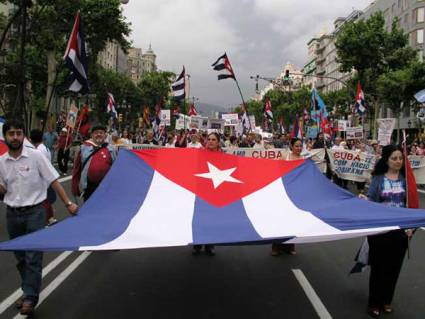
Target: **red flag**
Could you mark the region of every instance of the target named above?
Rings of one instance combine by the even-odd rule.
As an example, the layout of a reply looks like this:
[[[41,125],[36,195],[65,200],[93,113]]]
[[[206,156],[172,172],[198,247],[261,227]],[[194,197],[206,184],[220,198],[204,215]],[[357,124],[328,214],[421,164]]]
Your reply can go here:
[[[190,108],[188,114],[190,116],[197,116],[198,114],[194,104],[192,103],[190,106]]]
[[[413,208],[418,209],[419,207],[419,198],[415,177],[413,171],[411,167],[409,159],[405,155],[406,183],[407,205],[408,208]]]

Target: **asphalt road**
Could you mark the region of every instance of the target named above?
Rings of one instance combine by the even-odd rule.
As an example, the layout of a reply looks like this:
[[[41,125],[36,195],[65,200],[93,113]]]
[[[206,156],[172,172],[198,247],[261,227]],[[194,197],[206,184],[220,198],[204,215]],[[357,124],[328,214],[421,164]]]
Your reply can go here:
[[[160,318],[345,318],[350,319],[369,318],[365,313],[367,300],[368,272],[347,276],[353,264],[353,259],[362,239],[354,239],[326,243],[297,245],[297,256],[284,255],[271,258],[269,245],[225,247],[217,247],[215,258],[204,255],[192,256],[190,247],[147,249],[111,252],[75,253],[46,253],[44,260],[46,275],[43,282],[42,300],[37,311],[37,318]],[[394,301],[395,312],[387,318],[425,318],[425,304],[423,300],[425,289],[425,231],[417,232],[411,244],[411,257],[405,260]],[[19,280],[12,253],[0,252],[0,318],[21,318],[11,304],[13,292],[18,297]],[[4,207],[0,207],[0,240],[7,240]],[[64,207],[57,205],[58,218],[66,218]],[[421,207],[425,207],[425,195],[421,193]],[[69,192],[69,182],[64,182],[65,187]]]

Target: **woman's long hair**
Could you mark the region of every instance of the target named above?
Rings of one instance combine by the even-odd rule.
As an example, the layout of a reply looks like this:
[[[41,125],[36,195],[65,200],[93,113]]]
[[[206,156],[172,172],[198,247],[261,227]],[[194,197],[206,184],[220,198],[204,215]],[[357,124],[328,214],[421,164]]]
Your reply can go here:
[[[374,169],[372,173],[372,176],[382,175],[386,173],[387,173],[388,169],[389,168],[387,163],[389,158],[393,152],[398,151],[399,151],[404,155],[403,151],[401,147],[396,145],[387,145],[382,148],[382,155],[381,157],[376,164]],[[403,160],[403,164],[401,170],[400,168],[400,173],[404,178],[405,174],[405,165]]]

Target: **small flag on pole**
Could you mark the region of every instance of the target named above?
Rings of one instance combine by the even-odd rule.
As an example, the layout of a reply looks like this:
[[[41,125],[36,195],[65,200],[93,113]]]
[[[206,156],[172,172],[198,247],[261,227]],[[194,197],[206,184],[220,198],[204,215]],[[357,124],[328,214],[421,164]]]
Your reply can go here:
[[[190,116],[197,116],[198,114],[198,113],[194,104],[193,102],[190,106],[190,108],[188,114]]]
[[[221,72],[218,76],[218,80],[227,79],[227,78],[231,78],[235,79],[235,76],[231,65],[226,53],[225,53],[217,59],[217,61],[212,64],[213,69],[217,71],[221,71]]]
[[[107,100],[107,113],[113,118],[117,118],[117,112],[115,106],[115,101],[113,95],[110,93],[108,93]]]
[[[265,118],[269,121],[273,121],[273,116],[271,104],[270,98],[266,98],[266,100],[264,106],[264,113],[263,111]]]
[[[357,92],[356,96],[355,109],[358,114],[363,115],[365,112],[366,111],[364,94],[359,81],[357,85]]]
[[[84,37],[82,29],[81,22],[80,11],[78,11],[75,20],[72,32],[68,41],[67,47],[63,58],[66,66],[70,70],[70,74],[68,78],[68,82],[70,83],[68,87],[68,91],[85,94],[89,91],[88,76],[87,77],[88,71],[86,49]]]
[[[181,73],[176,80],[172,85],[172,89],[174,97],[174,99],[178,101],[183,100],[185,99],[186,95],[185,89],[186,83],[185,67],[183,65],[183,69]]]

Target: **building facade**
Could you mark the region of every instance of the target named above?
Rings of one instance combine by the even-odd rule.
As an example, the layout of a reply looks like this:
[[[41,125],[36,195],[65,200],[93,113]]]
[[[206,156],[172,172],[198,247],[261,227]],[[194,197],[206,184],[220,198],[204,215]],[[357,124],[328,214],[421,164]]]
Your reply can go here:
[[[339,71],[340,65],[337,61],[337,52],[335,42],[340,31],[345,24],[356,20],[362,15],[362,11],[356,10],[349,15],[350,16],[337,18],[334,22],[334,29],[332,33],[326,33],[312,39],[307,43],[308,49],[308,59],[302,70],[304,74],[304,84],[325,92],[335,91],[343,88],[352,75],[351,73],[343,73]]]
[[[127,73],[133,82],[137,84],[140,80],[142,75],[146,72],[152,72],[157,70],[156,61],[156,56],[150,45],[148,50],[144,54],[141,48],[130,48],[128,52],[127,69]]]
[[[127,55],[122,49],[120,45],[115,41],[109,41],[106,45],[105,49],[98,54],[98,62],[103,68],[115,71],[122,74],[127,74]]]

